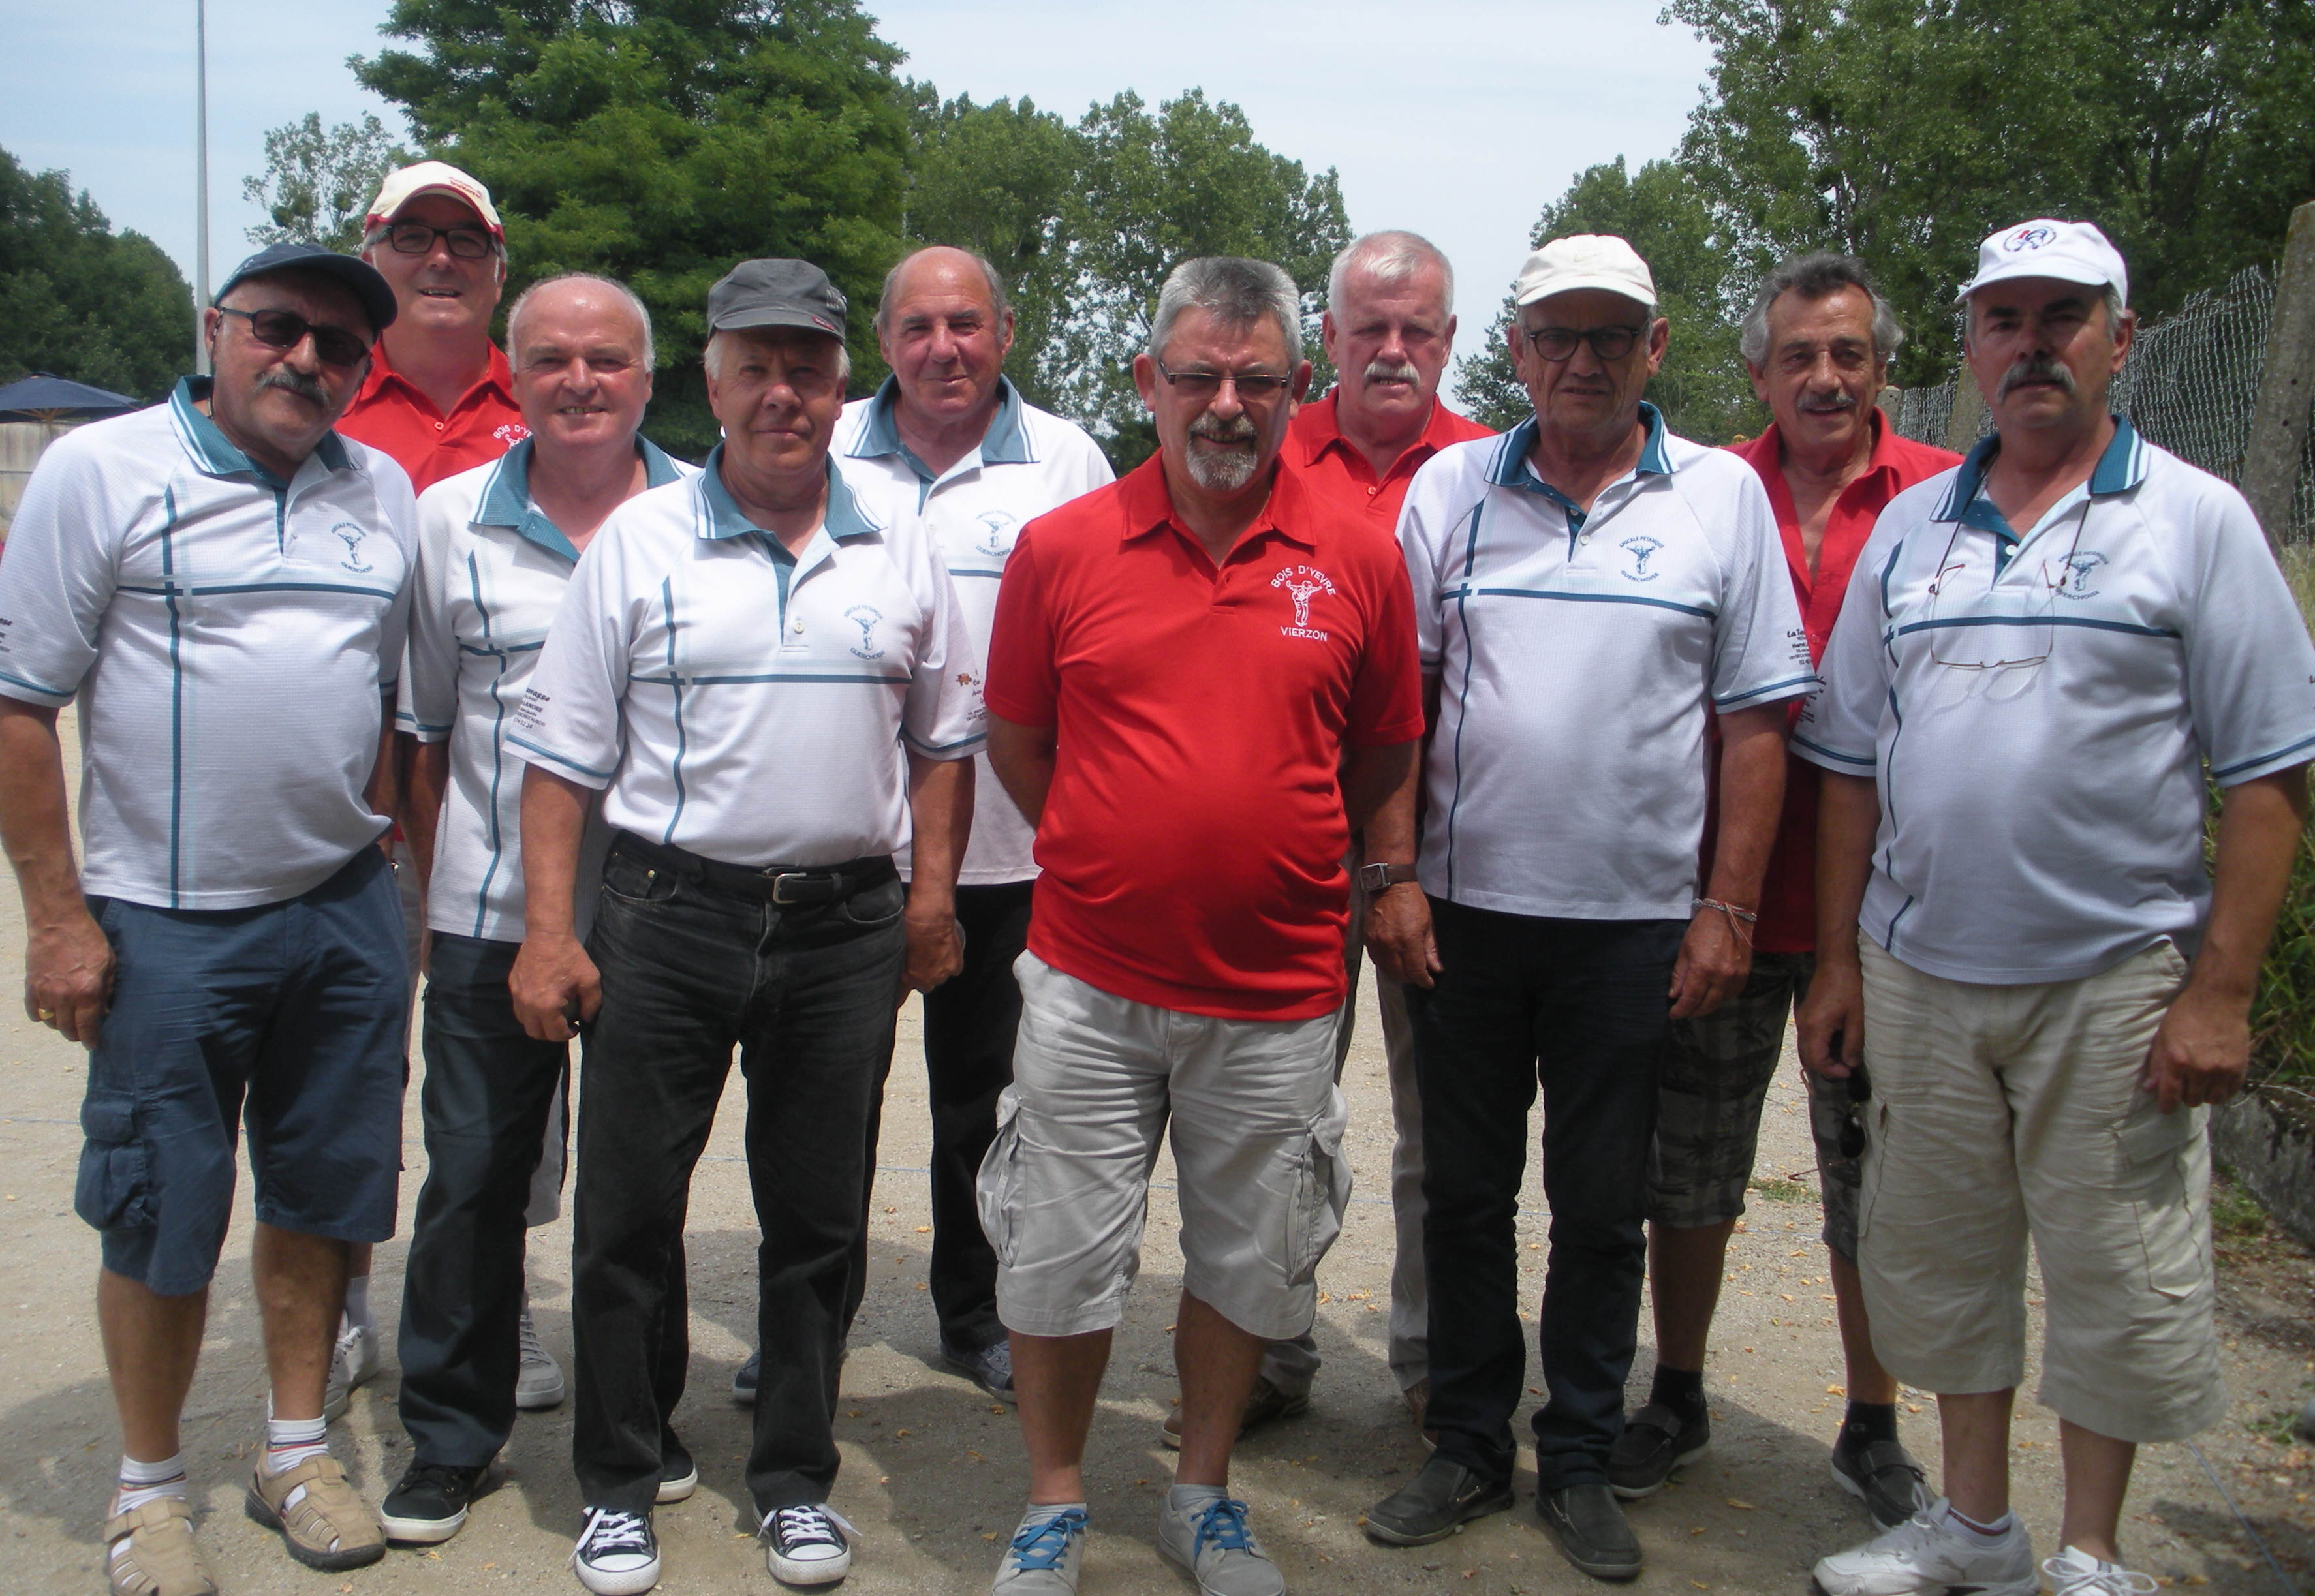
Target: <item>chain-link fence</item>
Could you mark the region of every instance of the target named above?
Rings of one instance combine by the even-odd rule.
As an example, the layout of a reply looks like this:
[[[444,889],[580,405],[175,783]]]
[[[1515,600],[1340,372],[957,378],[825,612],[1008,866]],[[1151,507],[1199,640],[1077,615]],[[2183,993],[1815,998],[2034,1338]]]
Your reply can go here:
[[[2246,268],[2222,287],[2192,297],[2170,315],[2140,329],[2129,360],[2111,389],[2111,403],[2148,440],[2230,482],[2239,481],[2258,395],[2275,297],[2275,275],[2267,267]],[[1949,442],[1956,384],[1951,380],[1937,386],[1900,390],[1887,404],[1892,423],[1903,436],[1939,444]],[[2278,542],[2315,543],[2315,430],[2311,432],[2291,512]],[[1980,406],[1977,437],[1991,430],[1991,417]]]

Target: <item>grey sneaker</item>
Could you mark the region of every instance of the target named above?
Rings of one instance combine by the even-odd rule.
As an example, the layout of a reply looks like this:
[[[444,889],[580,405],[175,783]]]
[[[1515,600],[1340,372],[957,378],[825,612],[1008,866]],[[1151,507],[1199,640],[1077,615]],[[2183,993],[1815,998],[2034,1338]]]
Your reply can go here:
[[[343,1414],[354,1389],[376,1378],[382,1367],[377,1333],[373,1326],[358,1326],[342,1317],[325,1388],[324,1419],[333,1423]]]
[[[1282,1573],[1264,1554],[1246,1521],[1246,1503],[1226,1496],[1216,1496],[1180,1510],[1168,1503],[1161,1507],[1157,1542],[1161,1554],[1193,1577],[1202,1596],[1283,1596],[1286,1585]]]
[[[1087,1510],[1074,1506],[1057,1508],[1033,1504],[1028,1507],[1008,1547],[991,1585],[992,1596],[1075,1596],[1087,1526]]]
[[[537,1335],[526,1292],[519,1319],[518,1331],[519,1363],[515,1395],[516,1408],[526,1412],[553,1409],[563,1402],[566,1389],[564,1376],[556,1361],[546,1352]]]

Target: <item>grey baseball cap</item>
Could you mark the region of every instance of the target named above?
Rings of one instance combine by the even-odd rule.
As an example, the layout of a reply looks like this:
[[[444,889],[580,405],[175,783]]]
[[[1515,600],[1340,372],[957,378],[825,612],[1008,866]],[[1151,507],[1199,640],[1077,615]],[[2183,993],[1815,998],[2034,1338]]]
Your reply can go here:
[[[708,325],[711,331],[767,327],[792,327],[821,332],[840,339],[845,337],[847,300],[818,266],[798,259],[769,258],[743,261],[713,286],[708,294]]]

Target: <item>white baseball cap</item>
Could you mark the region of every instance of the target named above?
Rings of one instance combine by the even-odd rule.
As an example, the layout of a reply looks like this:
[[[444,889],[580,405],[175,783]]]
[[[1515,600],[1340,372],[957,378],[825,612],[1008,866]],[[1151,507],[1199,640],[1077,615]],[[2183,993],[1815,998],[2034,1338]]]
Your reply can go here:
[[[1551,296],[1580,289],[1603,289],[1630,298],[1653,310],[1658,303],[1650,270],[1639,254],[1620,236],[1576,234],[1551,240],[1529,256],[1514,284],[1514,305],[1521,307]]]
[[[410,201],[430,192],[447,195],[471,207],[492,235],[503,241],[503,226],[486,187],[470,174],[446,163],[429,160],[401,168],[387,176],[368,208],[365,228],[374,228],[390,223]]]
[[[1991,235],[1980,246],[1977,271],[1957,297],[1965,299],[1981,288],[1999,281],[2023,277],[2036,277],[2094,287],[2114,286],[2124,304],[2128,303],[2128,276],[2124,258],[2100,229],[2091,223],[2037,217]]]

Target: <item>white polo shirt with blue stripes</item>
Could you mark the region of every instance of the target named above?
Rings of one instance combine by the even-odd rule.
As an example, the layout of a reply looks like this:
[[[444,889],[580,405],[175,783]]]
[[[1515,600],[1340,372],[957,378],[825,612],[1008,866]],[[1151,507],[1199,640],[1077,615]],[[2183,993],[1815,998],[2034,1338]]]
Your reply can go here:
[[[532,501],[528,486],[536,442],[525,439],[498,460],[438,482],[418,500],[419,551],[397,727],[422,742],[448,741],[448,785],[443,795],[427,900],[428,923],[437,932],[496,941],[520,942],[525,935],[524,893],[519,820],[524,767],[505,739],[578,557],[578,551]],[[674,460],[640,436],[636,440],[651,488],[697,475],[697,468]],[[603,838],[595,826],[579,874],[582,930]]]
[[[985,655],[1003,568],[1022,527],[1038,516],[1113,480],[1113,474],[1097,445],[1080,427],[1025,403],[1009,380],[1000,379],[1000,403],[980,444],[942,473],[935,473],[902,444],[891,415],[898,383],[890,377],[874,396],[847,403],[836,433],[834,455],[854,490],[888,522],[915,516],[924,522],[955,584],[960,608],[977,651]],[[1010,801],[983,754],[978,757],[973,827],[959,878],[960,884],[993,884],[1033,879],[1038,872],[1032,856],[1034,830]]]
[[[2167,937],[2194,952],[2210,900],[2204,851],[2206,777],[2226,786],[2315,759],[2315,645],[2246,501],[2231,486],[2140,439],[2122,419],[2091,477],[2020,535],[1982,491],[1999,437],[1982,441],[1958,467],[1914,486],[1887,504],[1862,554],[1822,663],[1826,685],[1796,729],[1793,751],[1831,771],[1877,779],[1881,816],[1860,927],[1894,957],[1936,977],[1991,984],[2041,983],[2089,977]]]
[[[579,561],[507,740],[528,762],[604,793],[604,819],[611,827],[732,864],[821,866],[893,852],[908,836],[904,749],[936,758],[970,758],[985,741],[985,715],[975,685],[983,666],[959,615],[953,584],[920,521],[884,522],[857,499],[830,460],[824,521],[798,555],[749,521],[719,480],[720,445],[698,477],[645,492],[613,512]]]
[[[407,475],[383,452],[327,432],[287,483],[249,459],[198,407],[208,380],[186,379],[164,403],[75,430],[51,445],[29,483],[0,566],[0,695],[50,708],[78,701],[82,756],[82,885],[87,893],[168,909],[218,911],[286,900],[321,884],[388,828],[363,798],[382,737],[382,692],[393,689],[403,656],[416,511]]]
[[[1601,490],[1588,513],[1539,479],[1527,458],[1538,434],[1533,417],[1503,436],[1447,447],[1420,468],[1410,484],[1397,530],[1411,576],[1422,669],[1440,678],[1440,711],[1424,775],[1427,802],[1418,876],[1426,892],[1465,906],[1526,916],[1611,920],[1691,918],[1707,802],[1707,714],[1803,696],[1817,685],[1770,505],[1756,474],[1736,457],[1669,434],[1654,405],[1641,405],[1646,437],[1637,467]]]

